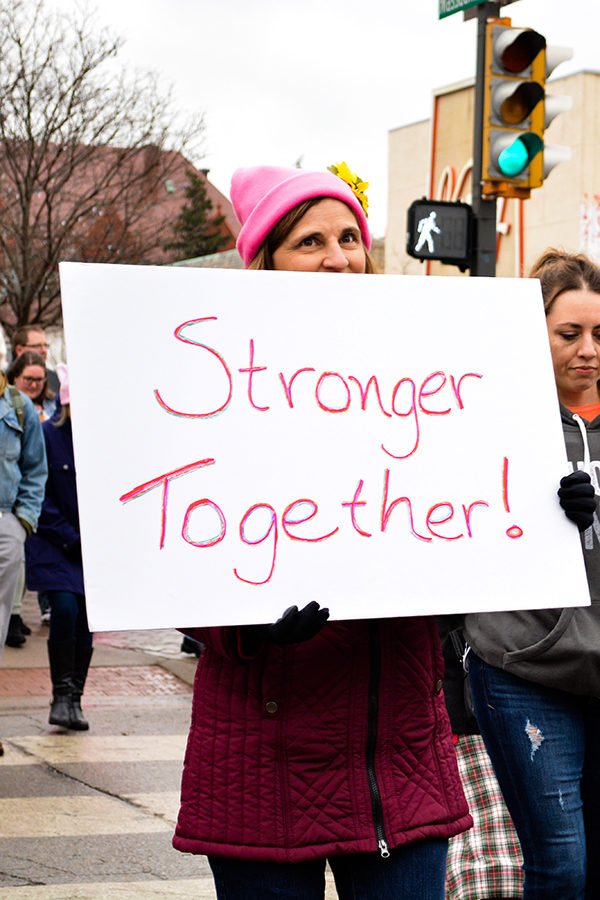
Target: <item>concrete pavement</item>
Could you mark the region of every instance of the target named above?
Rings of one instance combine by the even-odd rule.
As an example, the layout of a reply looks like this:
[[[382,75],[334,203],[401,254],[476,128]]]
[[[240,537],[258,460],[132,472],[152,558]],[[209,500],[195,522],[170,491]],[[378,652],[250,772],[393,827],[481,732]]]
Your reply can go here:
[[[205,858],[179,854],[170,844],[178,808],[180,778],[191,707],[191,688],[197,659],[180,652],[181,635],[175,631],[98,634],[82,707],[91,724],[90,732],[68,732],[47,724],[50,687],[46,647],[48,627],[41,625],[36,597],[28,593],[21,616],[34,632],[21,648],[6,648],[0,663],[0,735],[5,751],[0,760],[0,897],[4,900],[141,900],[176,897],[215,898],[211,874]]]
[[[0,662],[0,736],[5,752],[0,759],[0,900],[161,900],[165,898],[192,898],[213,900],[216,896],[207,859],[176,852],[170,845],[178,809],[180,780],[189,722],[196,657],[180,652],[181,636],[176,630],[101,633],[95,636],[95,648],[82,705],[90,724],[90,732],[70,732],[48,725],[50,687],[46,643],[49,629],[41,624],[36,595],[27,593],[21,615],[33,632],[22,648],[6,648]],[[337,898],[329,870],[325,900]]]

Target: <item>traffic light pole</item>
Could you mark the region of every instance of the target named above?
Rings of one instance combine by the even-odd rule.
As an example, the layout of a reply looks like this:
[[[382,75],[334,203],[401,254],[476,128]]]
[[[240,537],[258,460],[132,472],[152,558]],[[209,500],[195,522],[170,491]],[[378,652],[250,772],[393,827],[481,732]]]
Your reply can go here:
[[[486,22],[488,17],[498,17],[500,12],[500,2],[485,2],[470,10],[471,16],[476,15],[478,20],[477,37],[477,53],[475,91],[472,185],[472,205],[474,216],[474,243],[470,271],[470,276],[495,276],[496,262],[496,198],[483,198],[481,189],[482,181],[484,96],[485,65]]]

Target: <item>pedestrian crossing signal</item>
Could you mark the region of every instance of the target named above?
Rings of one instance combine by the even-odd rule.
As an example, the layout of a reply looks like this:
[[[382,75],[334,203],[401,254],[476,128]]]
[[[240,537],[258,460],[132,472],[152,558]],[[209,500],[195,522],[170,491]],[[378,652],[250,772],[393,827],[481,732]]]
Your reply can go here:
[[[406,251],[409,255],[422,261],[430,259],[457,266],[463,271],[470,266],[473,215],[471,206],[461,201],[431,201],[424,198],[413,202],[408,209],[407,224]]]

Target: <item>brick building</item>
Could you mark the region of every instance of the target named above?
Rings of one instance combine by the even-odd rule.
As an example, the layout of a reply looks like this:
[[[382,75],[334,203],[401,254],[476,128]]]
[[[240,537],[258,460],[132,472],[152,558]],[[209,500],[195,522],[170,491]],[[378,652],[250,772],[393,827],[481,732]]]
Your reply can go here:
[[[55,274],[49,281],[45,272],[51,259],[54,273],[60,260],[139,264],[170,264],[182,254],[164,246],[173,240],[173,226],[187,199],[185,195],[189,170],[199,171],[181,154],[151,146],[135,149],[106,146],[63,148],[49,145],[41,161],[30,205],[15,185],[14,170],[19,164],[18,147],[14,159],[0,159],[0,215],[6,278],[18,284],[22,279],[39,277],[41,295],[46,308],[43,321],[57,324],[46,328],[53,350],[53,361],[63,357],[60,303]],[[233,250],[240,227],[230,201],[208,180],[208,170],[199,170],[205,181],[207,198],[212,204],[211,217],[225,217],[219,229],[225,240],[223,251]],[[11,329],[16,320],[12,309],[6,300],[2,305],[2,319]],[[19,237],[26,227],[31,236],[25,252],[20,251]],[[8,356],[0,328],[0,356]],[[29,321],[36,321],[39,305],[33,307]],[[74,166],[68,156],[79,154],[78,161]]]

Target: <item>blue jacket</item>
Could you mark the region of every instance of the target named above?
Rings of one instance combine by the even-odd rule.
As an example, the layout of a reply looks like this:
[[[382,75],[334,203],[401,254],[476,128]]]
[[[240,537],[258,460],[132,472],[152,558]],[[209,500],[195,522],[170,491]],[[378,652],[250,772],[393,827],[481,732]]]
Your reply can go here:
[[[34,529],[37,523],[42,503],[47,473],[46,455],[39,417],[31,400],[23,394],[24,404],[23,429],[19,424],[9,391],[8,386],[0,397],[0,511],[12,513],[27,521]]]
[[[38,591],[63,590],[84,594],[80,545],[79,520],[71,425],[70,418],[59,428],[55,423],[60,411],[60,407],[53,418],[44,422],[42,426],[48,460],[48,480],[37,531],[25,543],[27,588]]]

